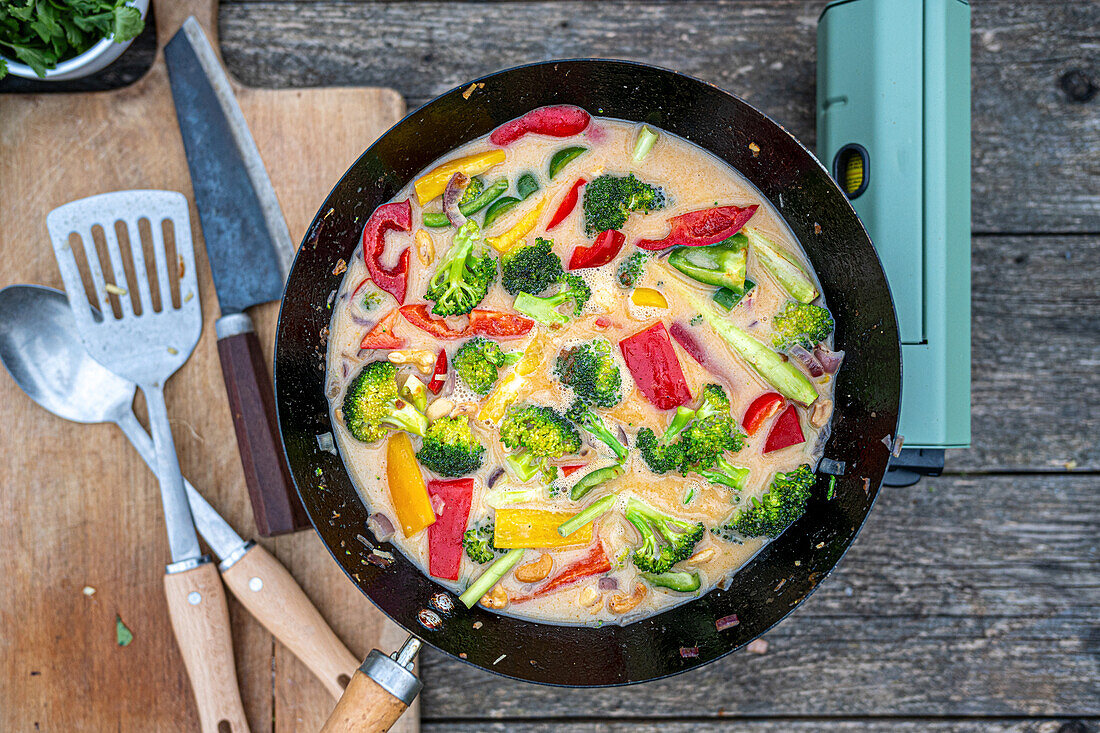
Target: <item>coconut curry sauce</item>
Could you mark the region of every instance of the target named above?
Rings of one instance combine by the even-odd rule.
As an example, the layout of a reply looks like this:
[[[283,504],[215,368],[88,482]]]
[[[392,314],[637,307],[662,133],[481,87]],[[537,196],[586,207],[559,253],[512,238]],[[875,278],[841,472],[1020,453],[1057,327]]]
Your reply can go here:
[[[557,624],[629,623],[699,596],[726,580],[803,511],[831,417],[833,378],[841,357],[830,350],[832,325],[807,259],[776,211],[741,175],[706,151],[669,133],[564,107],[540,109],[444,156],[373,215],[334,302],[328,350],[328,391],[340,453],[372,515],[372,528],[444,586],[501,613]],[[594,521],[563,538],[558,525],[593,505]],[[607,443],[584,426],[591,416],[606,429]]]

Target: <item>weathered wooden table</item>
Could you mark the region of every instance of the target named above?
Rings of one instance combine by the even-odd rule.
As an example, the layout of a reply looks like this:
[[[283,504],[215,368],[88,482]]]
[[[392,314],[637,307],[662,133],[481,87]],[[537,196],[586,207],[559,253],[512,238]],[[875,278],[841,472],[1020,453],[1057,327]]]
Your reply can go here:
[[[803,606],[766,636],[766,654],[738,653],[688,676],[623,689],[571,690],[512,683],[427,650],[422,657],[424,729],[431,731],[944,731],[1096,731],[1100,724],[1100,244],[1100,2],[977,0],[973,7],[973,448],[949,454],[947,474],[906,489],[884,489],[862,534],[839,568]],[[553,57],[600,56],[649,61],[698,76],[748,99],[813,147],[815,27],[824,0],[757,0],[753,2],[237,2],[221,7],[221,36],[226,63],[241,80],[256,86],[367,84],[395,87],[414,106],[466,79],[505,66]],[[259,722],[281,731],[296,730],[300,719],[277,702],[295,661],[277,653],[270,639],[248,616],[235,614],[236,635],[252,666],[270,659],[270,699],[245,701],[250,711],[269,710]]]

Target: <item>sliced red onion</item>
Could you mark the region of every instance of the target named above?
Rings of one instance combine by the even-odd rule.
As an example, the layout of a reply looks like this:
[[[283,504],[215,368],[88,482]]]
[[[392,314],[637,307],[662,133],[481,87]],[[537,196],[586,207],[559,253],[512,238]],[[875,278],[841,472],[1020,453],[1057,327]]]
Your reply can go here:
[[[616,425],[617,429],[616,434],[621,443],[625,446],[629,445],[628,444],[628,437],[625,430],[621,425]]]
[[[376,550],[367,555],[366,561],[381,568],[386,568],[390,566],[394,563],[394,559],[391,554]]]
[[[720,632],[732,627],[739,625],[739,620],[737,614],[733,614],[720,618],[715,623],[716,629]]]
[[[769,642],[764,639],[755,639],[746,646],[746,651],[753,654],[763,655],[763,654],[767,653],[769,646]]]
[[[467,220],[458,207],[458,203],[462,197],[470,181],[469,177],[461,172],[455,172],[446,184],[442,199],[443,210],[452,226],[461,227]]]
[[[598,579],[598,586],[599,590],[604,591],[616,590],[620,587],[617,578],[610,576],[604,576]]]
[[[821,364],[826,372],[830,374],[835,374],[842,364],[845,354],[843,350],[834,352],[824,346],[819,344],[814,351],[814,355]]]
[[[812,377],[816,378],[824,375],[825,371],[823,365],[816,359],[814,355],[801,345],[795,344],[788,349],[788,354],[800,363]]]
[[[440,495],[436,494],[431,497],[431,504],[434,512],[437,517],[441,515],[445,506],[445,502]]]
[[[683,658],[697,658],[699,655],[699,647],[681,647],[679,650],[680,656]]]
[[[681,322],[677,321],[672,323],[669,331],[673,338],[702,366],[712,374],[724,380],[731,391],[741,382],[741,378],[730,369],[730,362],[728,358],[716,352],[692,335],[688,326]]]
[[[505,472],[503,468],[497,467],[489,477],[486,483],[487,488],[492,488],[499,479],[503,476]]]
[[[339,455],[336,449],[332,432],[327,432],[322,434],[316,435],[316,439],[320,450],[328,452],[338,456]]]
[[[702,347],[690,332],[689,327],[679,321],[671,323],[670,333],[675,340],[702,366],[707,367],[707,356]]]
[[[395,529],[393,523],[387,516],[381,513],[374,513],[368,518],[367,523],[368,528],[379,542],[388,542],[395,535]]]
[[[893,440],[890,435],[886,435],[879,441],[884,444],[888,451],[893,451]]]
[[[351,321],[357,325],[367,327],[372,327],[375,325],[375,321],[358,315],[352,310],[348,314]]]

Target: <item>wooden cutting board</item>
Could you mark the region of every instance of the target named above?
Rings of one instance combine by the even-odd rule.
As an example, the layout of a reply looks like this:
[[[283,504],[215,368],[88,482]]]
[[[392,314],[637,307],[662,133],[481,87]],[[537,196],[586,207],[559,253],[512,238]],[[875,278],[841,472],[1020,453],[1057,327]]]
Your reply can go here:
[[[78,731],[82,730],[197,731],[198,725],[188,681],[169,626],[161,579],[168,553],[156,480],[114,426],[78,426],[52,416],[31,402],[7,376],[0,376],[0,655],[0,730]],[[148,75],[128,88],[102,93],[0,96],[0,286],[23,282],[62,287],[45,228],[46,212],[71,200],[118,189],[160,188],[192,193],[163,60],[159,55]],[[358,155],[404,113],[404,101],[394,90],[371,88],[270,90],[236,87],[236,93],[271,176],[294,241],[298,241],[331,187]],[[218,362],[213,325],[219,312],[200,236],[196,245],[205,328],[193,357],[167,384],[167,399],[183,472],[244,537],[256,536]],[[334,703],[320,683],[230,597],[238,676],[252,730],[318,730]],[[373,647],[392,650],[406,637],[348,582],[312,531],[263,542],[286,565],[347,645],[361,658]],[[190,13],[198,17],[216,48],[216,0],[156,0],[157,39],[161,48]],[[266,353],[272,353],[277,303],[252,309]],[[123,648],[116,642],[116,616],[133,632],[133,642]],[[415,709],[405,716],[404,733],[418,730]],[[192,229],[201,232],[192,200]]]

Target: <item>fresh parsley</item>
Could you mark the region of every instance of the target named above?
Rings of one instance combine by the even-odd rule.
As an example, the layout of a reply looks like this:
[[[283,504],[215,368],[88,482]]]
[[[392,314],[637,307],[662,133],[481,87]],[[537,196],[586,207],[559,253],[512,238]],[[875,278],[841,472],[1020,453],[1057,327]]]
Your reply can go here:
[[[17,59],[31,67],[38,76],[42,77],[60,62],[84,53],[102,38],[112,37],[115,42],[126,42],[138,36],[145,27],[139,9],[125,5],[126,0],[3,0],[0,4],[0,54]],[[0,57],[0,79],[8,72],[6,61]]]

